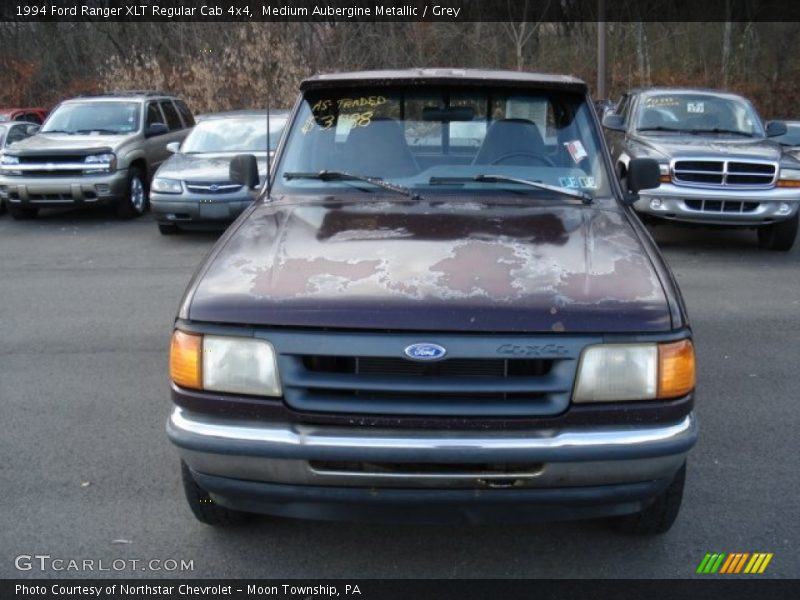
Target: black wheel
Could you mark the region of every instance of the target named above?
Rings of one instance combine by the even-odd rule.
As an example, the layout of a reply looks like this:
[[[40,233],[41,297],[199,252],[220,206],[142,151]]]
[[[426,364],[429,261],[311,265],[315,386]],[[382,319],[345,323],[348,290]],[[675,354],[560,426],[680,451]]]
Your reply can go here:
[[[205,524],[213,526],[231,526],[240,524],[246,521],[250,516],[250,514],[232,510],[214,503],[207,491],[199,486],[191,475],[191,471],[185,463],[181,460],[181,472],[185,496],[190,508],[196,519]]]
[[[615,523],[617,529],[624,533],[644,535],[651,535],[665,533],[670,529],[676,519],[681,505],[686,475],[686,464],[684,463],[666,490],[655,499],[653,503],[640,512],[616,518]]]
[[[17,206],[9,203],[7,206],[9,213],[13,219],[18,220],[27,220],[35,218],[37,216],[39,209],[37,208],[29,208]]]
[[[117,215],[121,218],[127,219],[140,216],[146,212],[148,205],[148,192],[143,171],[138,167],[132,166],[129,171],[126,187],[126,193],[125,197],[117,206]]]
[[[761,226],[757,228],[759,246],[764,249],[776,251],[788,251],[792,248],[797,236],[800,213],[791,218],[774,224]]]
[[[177,225],[168,223],[159,223],[158,228],[159,232],[163,235],[172,235],[180,233],[180,230]]]

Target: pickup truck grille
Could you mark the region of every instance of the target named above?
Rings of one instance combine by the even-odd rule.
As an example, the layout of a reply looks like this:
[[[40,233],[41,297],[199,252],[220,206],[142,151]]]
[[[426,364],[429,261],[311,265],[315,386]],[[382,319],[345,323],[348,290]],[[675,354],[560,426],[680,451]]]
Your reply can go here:
[[[435,339],[448,349],[448,358],[431,362],[410,360],[403,356],[403,348],[420,340],[389,334],[354,334],[344,336],[341,341],[308,333],[291,335],[271,331],[267,336],[276,349],[285,402],[292,409],[303,412],[324,412],[360,415],[483,417],[526,417],[558,414],[568,408],[581,349],[588,343],[598,342],[570,336],[562,338],[501,338],[449,335]]]
[[[707,187],[757,188],[770,187],[775,183],[777,172],[777,167],[776,163],[712,160],[675,160],[672,167],[672,174],[673,182],[677,184]]]

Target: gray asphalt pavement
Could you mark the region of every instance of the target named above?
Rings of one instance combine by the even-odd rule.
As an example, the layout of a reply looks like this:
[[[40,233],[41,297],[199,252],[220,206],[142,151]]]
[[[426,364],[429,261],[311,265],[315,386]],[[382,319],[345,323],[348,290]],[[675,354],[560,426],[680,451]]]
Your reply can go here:
[[[659,227],[654,231],[682,287],[695,331],[699,365],[698,411],[702,438],[691,455],[683,509],[673,529],[663,537],[641,538],[619,535],[598,522],[472,527],[358,525],[263,518],[247,529],[219,530],[196,523],[185,504],[179,480],[178,459],[163,433],[168,412],[167,349],[177,303],[192,273],[216,238],[212,233],[161,237],[150,217],[122,223],[108,213],[51,212],[32,222],[15,222],[5,214],[0,221],[0,577],[169,576],[202,577],[691,577],[706,552],[775,552],[766,576],[800,576],[800,473],[798,455],[800,348],[800,246],[787,255],[760,251],[751,232]],[[121,559],[194,561],[192,571],[92,571],[16,570],[15,556],[39,554],[66,560],[103,560],[106,567]]]

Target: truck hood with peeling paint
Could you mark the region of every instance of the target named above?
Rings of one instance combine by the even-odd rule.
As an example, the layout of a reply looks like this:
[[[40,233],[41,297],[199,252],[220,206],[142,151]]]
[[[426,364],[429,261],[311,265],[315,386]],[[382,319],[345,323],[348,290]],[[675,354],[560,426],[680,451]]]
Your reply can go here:
[[[494,332],[634,332],[665,331],[671,328],[670,312],[662,285],[634,229],[620,212],[594,206],[458,200],[420,201],[329,198],[299,201],[296,197],[256,206],[212,255],[189,294],[188,316],[191,320],[273,326],[429,331]]]

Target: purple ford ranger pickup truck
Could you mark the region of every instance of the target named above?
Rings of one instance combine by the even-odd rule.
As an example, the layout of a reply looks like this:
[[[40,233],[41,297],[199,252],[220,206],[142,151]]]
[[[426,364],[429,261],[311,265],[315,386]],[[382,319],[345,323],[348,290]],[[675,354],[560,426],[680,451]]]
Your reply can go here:
[[[643,533],[666,532],[679,513],[688,455],[698,435],[693,409],[695,365],[691,333],[680,292],[658,249],[631,209],[638,191],[659,185],[659,165],[651,159],[631,160],[624,190],[619,187],[585,83],[572,77],[497,71],[427,69],[323,75],[305,80],[273,162],[272,182],[221,238],[190,282],[176,320],[170,355],[173,409],[166,431],[179,452],[186,496],[196,518],[212,525],[235,524],[254,512],[304,518],[479,522],[608,517],[622,530]],[[242,154],[231,161],[231,180],[258,187],[256,158]]]

